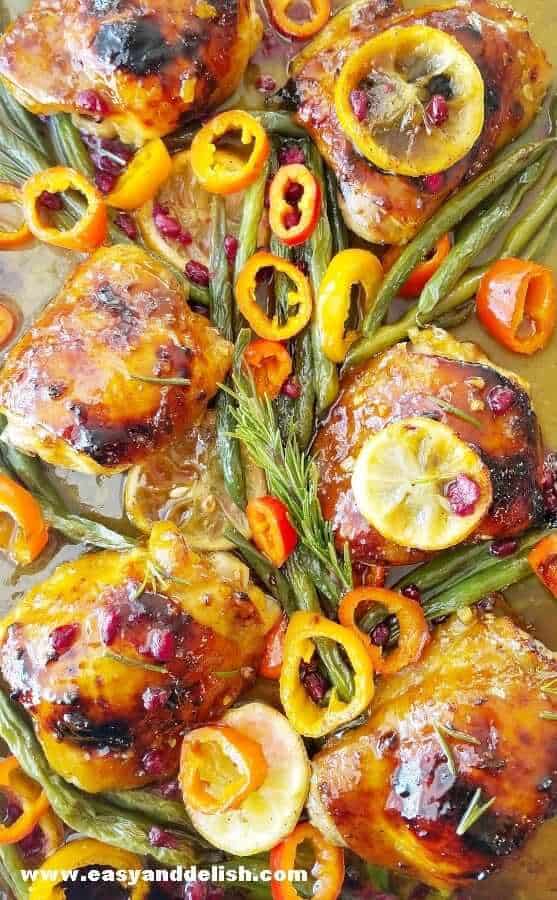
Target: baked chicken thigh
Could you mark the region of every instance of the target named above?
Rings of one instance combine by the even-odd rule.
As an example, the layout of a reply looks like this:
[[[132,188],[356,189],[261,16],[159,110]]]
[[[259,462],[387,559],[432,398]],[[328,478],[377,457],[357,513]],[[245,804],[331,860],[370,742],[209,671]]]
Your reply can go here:
[[[319,495],[325,519],[331,521],[339,548],[348,542],[354,562],[403,564],[420,561],[428,556],[424,551],[398,545],[386,539],[368,523],[357,507],[352,487],[352,476],[356,459],[367,438],[395,420],[416,416],[432,417],[448,424],[461,439],[477,449],[489,472],[493,495],[491,506],[471,538],[503,538],[519,534],[539,521],[543,512],[541,485],[543,474],[543,456],[538,423],[525,387],[510,374],[494,367],[475,345],[456,341],[440,329],[429,329],[421,333],[415,344],[402,342],[344,377],[338,399],[316,435],[314,452],[319,474]],[[494,405],[502,389],[507,400],[507,408],[502,410]]]
[[[495,152],[522,132],[530,123],[538,111],[550,80],[551,69],[543,51],[530,36],[526,20],[507,6],[487,0],[463,0],[457,4],[418,8],[404,11],[397,0],[365,0],[342,9],[310,44],[293,61],[290,71],[298,121],[307,129],[339,180],[341,206],[347,224],[356,234],[373,243],[402,244],[410,240],[450,193],[485,167]],[[397,25],[405,27],[423,25],[440,30],[455,38],[474,60],[484,81],[485,118],[480,137],[466,156],[433,180],[389,174],[376,168],[357,152],[339,121],[335,107],[335,85],[344,63],[370,38]],[[435,90],[445,90],[438,78]],[[385,91],[392,90],[392,85],[386,84]]]
[[[380,681],[368,723],[331,743],[313,760],[313,776],[309,807],[312,819],[334,842],[344,844],[370,862],[400,870],[438,888],[450,888],[481,877],[498,866],[501,859],[515,850],[543,819],[554,814],[557,795],[557,723],[551,719],[553,705],[542,689],[557,677],[557,658],[507,619],[487,615],[464,625],[457,617],[437,631],[420,662]],[[463,817],[478,789],[475,809],[494,801],[474,822]],[[453,767],[437,734],[445,735]]]
[[[78,267],[57,297],[51,301],[8,355],[0,375],[0,407],[7,417],[6,439],[25,452],[41,456],[47,462],[94,474],[120,472],[144,457],[151,450],[167,442],[178,429],[198,421],[229,369],[232,348],[204,318],[190,311],[177,278],[137,246],[102,248]]]
[[[180,738],[186,728],[219,716],[253,680],[266,633],[279,615],[275,603],[249,582],[249,572],[241,562],[222,552],[203,558],[189,550],[175,527],[162,522],[154,527],[149,546],[128,553],[96,552],[60,566],[48,579],[28,592],[0,625],[0,669],[13,697],[29,711],[52,769],[89,792],[130,787],[171,778],[178,769]]]
[[[226,99],[238,86],[249,58],[261,37],[262,27],[251,0],[192,0],[178,1],[136,0],[35,0],[31,8],[17,19],[0,40],[0,77],[21,103],[33,112],[43,114],[66,112],[79,114],[104,123],[104,135],[117,132],[124,141],[139,144],[151,137],[163,135],[175,129],[184,117],[195,118]]]

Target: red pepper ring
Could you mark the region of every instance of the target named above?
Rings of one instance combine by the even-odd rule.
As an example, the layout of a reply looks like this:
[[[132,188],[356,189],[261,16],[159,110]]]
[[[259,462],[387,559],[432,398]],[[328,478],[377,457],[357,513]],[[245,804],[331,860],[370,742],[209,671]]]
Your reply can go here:
[[[252,534],[252,538],[257,547],[264,553],[277,568],[281,567],[293,551],[297,543],[297,533],[290,521],[285,505],[274,496],[265,496],[251,500],[246,506],[246,514]]]
[[[292,5],[292,0],[270,0],[269,6],[271,18],[276,28],[283,34],[288,37],[300,40],[306,40],[314,36],[324,27],[328,20],[331,12],[331,0],[310,0],[311,16],[305,20],[294,19],[289,13],[289,9]]]
[[[295,163],[279,167],[272,181],[269,192],[269,224],[276,237],[287,246],[296,246],[307,240],[316,228],[321,210],[321,189],[317,180],[305,165]]]

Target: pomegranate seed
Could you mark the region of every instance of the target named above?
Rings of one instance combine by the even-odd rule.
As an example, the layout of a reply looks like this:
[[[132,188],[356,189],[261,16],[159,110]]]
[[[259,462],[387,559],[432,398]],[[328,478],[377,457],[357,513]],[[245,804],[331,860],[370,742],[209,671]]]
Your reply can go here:
[[[20,804],[12,798],[8,798],[6,805],[4,817],[2,824],[5,825],[11,825],[20,817],[23,811]]]
[[[196,284],[206,287],[209,283],[209,271],[206,265],[194,260],[189,260],[185,267],[185,273],[190,280]]]
[[[39,197],[39,204],[52,211],[60,211],[63,207],[63,201],[61,197],[58,193],[52,193],[48,191],[43,191]]]
[[[94,150],[96,151],[91,151],[90,156],[95,168],[101,171],[117,176],[121,173],[126,164],[125,162],[119,162],[101,151]]]
[[[445,183],[445,177],[443,173],[438,173],[425,176],[422,181],[423,186],[426,191],[431,194],[437,194],[443,190]]]
[[[275,79],[271,76],[267,75],[257,77],[255,84],[257,90],[263,93],[273,93],[276,89],[276,83]]]
[[[323,675],[319,672],[315,664],[311,662],[309,663],[302,661],[300,665],[300,679],[310,697],[314,702],[319,703],[324,697],[328,688],[327,682]]]
[[[302,393],[302,389],[299,380],[294,376],[289,376],[282,386],[281,393],[283,394],[291,399],[298,399]]]
[[[284,198],[289,204],[294,205],[299,202],[303,195],[304,189],[302,185],[296,182],[290,182],[287,187],[286,191],[284,193]]]
[[[165,769],[164,757],[161,751],[157,750],[151,750],[144,754],[141,762],[144,770],[148,775],[158,776],[162,775]]]
[[[421,593],[418,587],[414,584],[410,584],[402,590],[402,594],[408,598],[414,600],[419,603],[421,602]]]
[[[45,836],[41,827],[38,824],[23,840],[18,843],[18,848],[23,855],[28,858],[36,857],[44,853],[45,849]]]
[[[473,512],[480,497],[480,487],[475,481],[465,474],[459,474],[456,478],[447,485],[445,489],[445,495],[453,512],[457,515],[462,516],[470,515]]]
[[[151,712],[162,709],[168,701],[171,693],[169,689],[156,687],[154,688],[147,688],[144,692],[142,696],[143,705],[146,711]]]
[[[491,412],[496,416],[502,415],[508,411],[513,405],[516,399],[516,393],[512,388],[499,385],[490,389],[486,397],[486,403]]]
[[[195,881],[186,884],[185,892],[184,896],[186,900],[208,900],[208,894],[209,888],[207,884]]]
[[[350,102],[354,113],[359,122],[366,119],[369,107],[367,95],[364,90],[352,90],[350,94]]]
[[[370,635],[372,641],[374,645],[382,647],[387,643],[390,635],[390,630],[389,625],[385,622],[381,622],[373,629]]]
[[[168,662],[175,657],[176,644],[174,635],[169,629],[152,629],[148,638],[148,651],[158,662]]]
[[[80,631],[80,625],[75,623],[58,626],[50,635],[50,642],[52,649],[57,657],[66,652],[74,643]]]
[[[231,234],[227,234],[224,239],[224,249],[226,257],[230,265],[234,265],[238,249],[238,241],[236,237]]]
[[[115,223],[126,235],[131,240],[136,240],[138,236],[138,230],[135,221],[131,215],[120,211],[115,218]]]
[[[191,234],[188,230],[181,229],[180,233],[176,240],[183,246],[187,246],[191,245],[193,239]]]
[[[152,826],[148,836],[150,844],[155,847],[165,847],[170,849],[174,849],[178,847],[178,840],[176,836],[158,826]]]
[[[294,145],[290,145],[279,150],[279,161],[280,165],[299,164],[305,164],[305,156],[301,147]]]
[[[112,644],[116,638],[120,627],[120,614],[118,610],[114,608],[110,608],[102,611],[100,625],[100,633],[102,642],[108,646]]]
[[[80,113],[89,116],[98,120],[103,118],[109,113],[110,109],[109,105],[105,98],[95,90],[85,90],[78,93],[76,97],[76,104]]]
[[[490,554],[499,558],[504,558],[514,554],[518,548],[518,541],[514,539],[501,539],[492,543],[490,547]]]
[[[176,239],[181,233],[181,227],[177,219],[170,215],[161,208],[155,207],[153,218],[156,228],[163,236],[172,239]]]
[[[182,797],[179,783],[177,780],[173,780],[159,787],[159,791],[162,796],[168,799],[177,799]]]
[[[449,119],[449,108],[446,98],[441,94],[435,94],[428,103],[425,112],[426,112],[426,116],[430,124],[436,127],[443,125]]]
[[[297,209],[292,209],[285,214],[283,218],[283,222],[284,226],[287,230],[297,226],[300,221],[301,217],[301,212]]]
[[[109,173],[96,170],[94,180],[97,187],[101,193],[106,194],[110,193],[113,189],[117,180],[117,176]]]

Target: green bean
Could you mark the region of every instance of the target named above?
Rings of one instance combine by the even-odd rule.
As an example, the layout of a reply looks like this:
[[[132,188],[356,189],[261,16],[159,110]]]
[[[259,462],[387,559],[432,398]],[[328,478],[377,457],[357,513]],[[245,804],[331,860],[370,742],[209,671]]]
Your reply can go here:
[[[321,347],[321,340],[316,318],[316,300],[320,284],[333,255],[333,238],[326,208],[323,208],[317,225],[308,244],[306,257],[314,299],[311,329],[313,357],[314,381],[317,411],[322,414],[336,398],[338,391],[338,374],[336,366],[324,354]],[[308,166],[319,183],[324,196],[324,172],[322,159],[313,144],[308,144],[306,154]]]
[[[332,233],[334,249],[335,254],[347,248],[349,244],[347,229],[341,212],[338,200],[338,183],[335,174],[329,167],[325,167],[326,204]]]
[[[0,847],[0,874],[16,900],[28,900],[29,892],[27,885],[22,876],[22,859],[15,845],[2,844]]]
[[[240,273],[249,259],[256,252],[259,227],[264,211],[266,184],[270,169],[268,161],[259,176],[245,192],[242,216],[238,238],[238,249],[235,262],[234,279],[234,285]],[[235,331],[238,332],[242,326],[242,316],[236,308],[235,319]]]
[[[0,144],[3,153],[12,160],[15,165],[21,169],[23,175],[22,180],[49,167],[50,161],[47,155],[39,150],[22,135],[6,124],[0,122]]]
[[[349,701],[353,694],[354,684],[352,672],[342,656],[339,646],[332,640],[324,638],[315,638],[315,644],[319,657],[328,676],[339,697],[345,702]],[[321,613],[321,607],[313,580],[294,553],[289,559],[286,565],[289,581],[295,594],[297,607],[299,610]]]
[[[146,789],[139,789],[105,792],[99,796],[113,805],[122,809],[142,814],[164,826],[176,827],[188,831],[192,830],[193,826],[182,801],[164,798],[160,793]]]
[[[557,204],[557,175],[554,175],[537,198],[526,217],[517,223],[510,232],[505,241],[501,255],[512,257],[520,255],[523,250],[537,234],[544,223]]]
[[[249,110],[250,114],[259,121],[266,131],[292,138],[304,138],[308,136],[305,131],[301,126],[297,125],[292,115],[283,111],[263,110]]]
[[[498,561],[496,565],[460,580],[428,602],[426,615],[430,620],[453,613],[460,609],[472,605],[494,591],[501,591],[531,575],[532,571],[525,553],[514,557]]]
[[[445,329],[450,329],[458,327],[467,320],[475,308],[475,301],[472,299],[455,309],[440,314],[435,320],[435,325]]]
[[[288,304],[288,295],[291,289],[289,278],[283,273],[276,271],[274,275],[274,285],[275,307],[278,319],[281,324],[285,323],[288,318],[289,309]],[[292,261],[292,253],[289,247],[288,247],[273,234],[270,240],[270,252],[277,257],[288,261]]]
[[[410,243],[391,269],[384,281],[373,306],[366,316],[363,326],[364,337],[350,348],[346,363],[349,368],[369,358],[366,340],[373,336],[381,324],[389,306],[410,273],[424,258],[442,236],[451,230],[470,212],[488,197],[525,169],[556,143],[553,137],[541,141],[529,144],[516,150],[505,159],[495,163],[443,205],[424,227],[416,238]]]
[[[26,774],[40,784],[56,814],[72,829],[87,836],[138,854],[152,856],[165,865],[191,864],[199,860],[201,849],[206,846],[199,836],[176,830],[172,831],[176,839],[176,847],[166,848],[153,846],[149,839],[152,821],[142,814],[115,806],[98,796],[86,793],[68,783],[51,769],[30,724],[21,710],[0,691],[0,735],[19,762]]]
[[[438,306],[440,302],[456,285],[460,277],[468,270],[475,259],[491,242],[500,230],[501,222],[507,221],[514,213],[525,195],[543,174],[547,164],[547,154],[545,154],[533,163],[517,178],[505,190],[474,222],[466,234],[458,241],[442,264],[426,285],[419,299],[417,311],[417,319],[419,323],[430,320],[431,314]]]
[[[217,196],[212,199],[211,208],[211,228],[210,243],[211,247],[210,268],[212,275],[209,292],[210,298],[210,318],[223,337],[230,341],[234,341],[233,322],[233,311],[232,286],[230,280],[228,262],[223,248],[226,234],[226,214],[224,200]]]
[[[549,244],[554,235],[557,223],[557,208],[555,208],[549,217],[529,244],[524,252],[521,254],[524,259],[529,260],[542,261]]]
[[[341,588],[338,582],[321,561],[311,554],[302,546],[296,550],[298,560],[303,569],[308,572],[314,583],[318,586],[319,592],[326,600],[331,611],[336,611],[339,601],[339,597],[341,593]]]
[[[300,395],[296,398],[290,398],[282,394],[277,399],[277,417],[284,443],[292,433],[295,437],[300,450],[305,450],[309,444],[313,434],[314,426],[315,395],[311,330],[307,328],[296,337],[293,353],[294,373],[300,386]]]
[[[59,163],[70,167],[79,172],[88,178],[92,178],[94,174],[94,167],[87,149],[78,130],[74,124],[70,115],[62,113],[49,117],[48,125],[52,143]]]
[[[276,598],[288,617],[297,609],[296,599],[288,580],[279,569],[275,568],[266,558],[256,550],[252,543],[248,540],[235,529],[229,527],[225,532],[225,537],[232,542],[250,568],[256,575],[272,596]]]
[[[7,89],[4,84],[0,84],[0,104],[6,116],[7,123],[11,125],[15,131],[19,131],[26,140],[40,153],[44,153],[45,137],[41,131],[41,127],[39,119],[23,107]]]

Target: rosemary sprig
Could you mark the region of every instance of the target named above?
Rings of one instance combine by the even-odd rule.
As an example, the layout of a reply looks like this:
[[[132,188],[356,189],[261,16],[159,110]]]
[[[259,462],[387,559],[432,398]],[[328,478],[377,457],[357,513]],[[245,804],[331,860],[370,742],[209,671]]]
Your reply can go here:
[[[285,504],[303,545],[324,566],[333,573],[339,585],[339,590],[351,588],[352,580],[349,557],[346,551],[342,560],[337,556],[330,524],[324,520],[317,495],[317,472],[314,461],[299,448],[295,439],[291,437],[283,444],[274,409],[269,399],[257,395],[252,377],[245,374],[238,365],[233,377],[233,390],[223,387],[237,400],[232,412],[236,425],[233,434],[247,449],[255,464],[262,468],[266,475],[269,491]]]
[[[557,711],[553,711],[545,710],[540,713],[539,716],[540,719],[552,721],[557,721]]]
[[[461,836],[465,834],[494,803],[496,798],[493,797],[485,803],[480,805],[481,792],[481,788],[477,788],[472,798],[457,827],[456,832],[457,836]]]
[[[441,723],[438,723],[437,727],[447,736],[459,741],[473,745],[479,746],[481,742],[477,738],[467,733],[463,732]]]
[[[437,406],[444,411],[456,417],[478,429],[482,429],[482,424],[479,420],[463,410],[435,396],[434,401]]]
[[[443,733],[440,726],[436,723],[433,724],[433,729],[443,752],[446,758],[447,766],[451,775],[456,776],[457,774],[457,767],[452,750],[447,741],[446,737]]]
[[[143,669],[147,671],[155,672],[161,674],[169,674],[168,669],[163,666],[148,663],[144,661],[130,657],[124,656],[111,650],[106,650],[104,655],[114,661],[129,667]]]
[[[129,373],[130,377],[135,380],[152,384],[186,386],[191,383],[190,379],[182,377],[161,377],[135,374]]]

